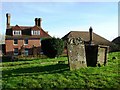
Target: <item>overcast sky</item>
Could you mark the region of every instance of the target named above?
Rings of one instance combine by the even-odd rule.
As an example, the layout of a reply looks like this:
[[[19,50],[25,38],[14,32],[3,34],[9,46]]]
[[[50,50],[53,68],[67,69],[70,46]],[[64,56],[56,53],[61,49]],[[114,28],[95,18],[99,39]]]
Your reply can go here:
[[[51,36],[60,37],[60,38],[64,36],[66,34],[71,31],[88,31],[90,26],[92,26],[94,32],[111,41],[112,40],[118,36],[118,2],[20,2],[2,2],[2,21],[0,33],[5,33],[6,23],[6,13],[10,13],[11,15],[11,25],[13,26],[17,24],[17,25],[28,26],[34,26],[35,24],[34,19],[37,18],[42,18],[42,28],[46,31],[48,31]]]

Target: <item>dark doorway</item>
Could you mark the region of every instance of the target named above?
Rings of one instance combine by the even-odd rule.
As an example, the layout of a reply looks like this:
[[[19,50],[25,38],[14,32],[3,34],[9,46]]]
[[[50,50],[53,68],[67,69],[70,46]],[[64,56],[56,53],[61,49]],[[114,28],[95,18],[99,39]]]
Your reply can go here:
[[[96,45],[87,45],[85,46],[86,56],[87,66],[91,66],[95,67],[97,63],[97,59],[98,51],[98,46]]]

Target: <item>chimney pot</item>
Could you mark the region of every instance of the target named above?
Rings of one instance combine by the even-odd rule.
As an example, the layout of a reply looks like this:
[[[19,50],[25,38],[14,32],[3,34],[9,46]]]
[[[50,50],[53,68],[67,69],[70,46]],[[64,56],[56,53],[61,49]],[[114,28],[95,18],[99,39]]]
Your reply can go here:
[[[10,28],[10,14],[8,13],[6,14],[7,20],[6,24],[7,28]]]
[[[41,27],[41,24],[42,18],[38,18],[38,26]]]
[[[90,45],[92,43],[93,37],[93,32],[92,34],[93,30],[91,26],[89,29],[90,39]]]
[[[35,18],[35,25],[38,26],[38,18]]]

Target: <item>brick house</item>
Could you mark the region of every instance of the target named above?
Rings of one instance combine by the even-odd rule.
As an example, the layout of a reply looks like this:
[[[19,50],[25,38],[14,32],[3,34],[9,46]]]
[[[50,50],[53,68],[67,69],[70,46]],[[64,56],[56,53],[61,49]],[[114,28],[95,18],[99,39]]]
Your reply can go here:
[[[21,26],[17,25],[13,26],[10,26],[10,14],[7,13],[6,16],[7,17],[6,30],[5,43],[6,47],[5,45],[6,51],[6,55],[34,55],[38,54],[37,55],[41,53],[41,40],[44,38],[51,38],[51,36],[47,33],[49,32],[46,32],[42,29],[41,24],[41,18],[35,18],[35,25],[33,26]]]

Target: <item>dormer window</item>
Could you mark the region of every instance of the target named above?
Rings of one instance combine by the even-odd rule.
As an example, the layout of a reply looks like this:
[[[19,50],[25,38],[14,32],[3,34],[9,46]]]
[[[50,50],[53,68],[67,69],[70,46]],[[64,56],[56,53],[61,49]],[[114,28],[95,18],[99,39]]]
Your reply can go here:
[[[21,35],[21,30],[13,30],[13,35]]]
[[[31,35],[40,35],[40,31],[36,30],[32,30],[31,33]]]

